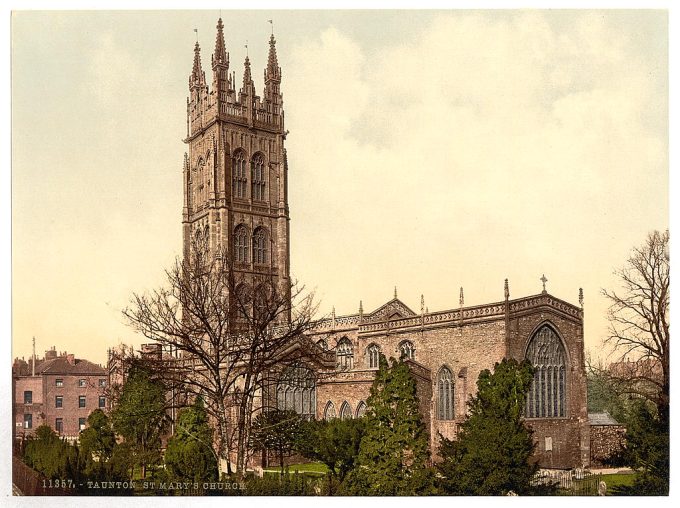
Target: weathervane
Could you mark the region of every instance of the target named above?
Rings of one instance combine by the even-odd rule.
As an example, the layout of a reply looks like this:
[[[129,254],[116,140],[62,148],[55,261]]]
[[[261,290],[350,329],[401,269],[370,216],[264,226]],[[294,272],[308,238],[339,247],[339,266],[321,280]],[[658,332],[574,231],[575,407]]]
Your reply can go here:
[[[540,279],[543,285],[543,293],[547,293],[546,288],[546,283],[548,280],[545,276],[545,274],[544,273]]]

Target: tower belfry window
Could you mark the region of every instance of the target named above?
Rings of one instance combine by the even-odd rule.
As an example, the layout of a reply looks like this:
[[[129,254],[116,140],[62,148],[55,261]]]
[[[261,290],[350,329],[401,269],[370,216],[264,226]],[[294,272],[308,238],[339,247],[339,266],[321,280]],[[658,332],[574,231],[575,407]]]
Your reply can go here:
[[[246,198],[247,188],[246,158],[244,152],[240,150],[235,152],[234,156],[232,158],[232,188],[233,196],[237,198]]]
[[[253,246],[253,262],[257,264],[263,264],[267,263],[267,234],[263,228],[259,228],[254,231],[252,244]]]
[[[251,162],[252,195],[252,200],[261,201],[265,200],[265,183],[264,160],[263,156],[258,153],[253,158]]]
[[[244,225],[239,225],[236,229],[234,235],[235,260],[238,262],[248,262],[248,234],[246,229]]]

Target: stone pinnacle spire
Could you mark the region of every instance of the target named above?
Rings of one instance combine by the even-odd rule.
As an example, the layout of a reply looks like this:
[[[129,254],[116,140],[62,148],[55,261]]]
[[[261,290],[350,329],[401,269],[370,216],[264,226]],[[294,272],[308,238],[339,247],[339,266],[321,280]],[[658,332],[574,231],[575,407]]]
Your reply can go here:
[[[215,48],[213,56],[213,67],[217,64],[226,64],[228,67],[228,56],[226,52],[223,29],[223,25],[221,17],[220,17],[216,26],[217,30]]]
[[[200,46],[197,40],[194,49],[194,57],[192,73],[190,77],[190,86],[199,86],[205,84],[205,76],[201,65]]]
[[[281,78],[281,70],[278,64],[276,49],[276,41],[272,32],[269,43],[270,47],[269,50],[267,67],[265,71],[265,81],[275,81],[280,82]]]
[[[249,57],[246,54],[244,65],[243,83],[243,87],[244,91],[249,89],[251,86],[254,90],[254,83],[252,79]]]

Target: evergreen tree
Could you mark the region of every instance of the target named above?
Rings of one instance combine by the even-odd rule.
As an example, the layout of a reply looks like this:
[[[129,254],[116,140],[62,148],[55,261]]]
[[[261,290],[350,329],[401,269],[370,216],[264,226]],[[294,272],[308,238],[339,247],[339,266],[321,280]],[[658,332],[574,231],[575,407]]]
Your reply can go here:
[[[614,489],[614,494],[633,495],[668,495],[669,489],[669,428],[650,403],[644,400],[638,400],[633,406],[630,419],[626,431],[626,445],[623,454],[624,458],[637,472],[633,486],[622,486]]]
[[[115,435],[111,427],[110,419],[101,409],[97,409],[88,416],[88,427],[81,432],[79,437],[80,451],[84,461],[84,472],[87,476],[109,473],[108,467],[108,463],[113,453],[116,442]]]
[[[327,421],[314,421],[306,422],[302,430],[302,436],[296,444],[296,450],[305,457],[323,463],[329,468],[329,475],[341,483],[347,474],[354,468],[359,452],[360,444],[365,432],[365,418],[343,420],[335,418]]]
[[[530,481],[539,467],[531,460],[534,449],[531,431],[522,420],[526,394],[532,382],[532,368],[528,362],[519,363],[513,359],[503,359],[500,363],[496,363],[493,374],[487,369],[480,373],[477,384],[477,395],[469,402],[469,415],[454,441],[442,438],[440,453],[443,460],[438,466],[440,477],[439,484],[444,493],[457,495],[505,495],[509,490],[519,494],[531,493]]]
[[[217,462],[215,453],[212,447],[213,437],[213,431],[209,426],[207,413],[201,398],[197,398],[192,406],[181,410],[178,416],[175,435],[168,442],[165,457],[165,463],[172,480],[199,482],[212,481],[217,480]]]
[[[276,409],[261,413],[254,419],[251,429],[250,437],[252,448],[259,451],[267,450],[275,452],[281,468],[281,473],[283,476],[284,462],[284,458],[293,452],[296,444],[302,435],[303,421],[299,415],[294,411],[290,410],[280,410]]]
[[[134,464],[140,466],[143,478],[146,477],[146,469],[148,465],[158,465],[161,460],[160,450],[161,442],[161,436],[167,427],[168,421],[166,413],[165,389],[162,383],[152,378],[149,370],[139,363],[133,363],[128,372],[128,377],[122,389],[119,401],[111,416],[115,432],[123,437],[128,444],[132,453]]]
[[[365,418],[365,433],[361,441],[356,467],[348,474],[344,486],[347,493],[361,495],[412,495],[433,493],[432,472],[427,466],[429,460],[428,435],[420,413],[415,381],[406,363],[391,359],[391,367],[381,354],[378,371],[367,400],[367,410]]]
[[[29,439],[26,445],[24,453],[24,459],[29,466],[51,479],[62,478],[78,479],[78,450],[63,440],[47,425],[43,424],[36,429],[35,437]]]

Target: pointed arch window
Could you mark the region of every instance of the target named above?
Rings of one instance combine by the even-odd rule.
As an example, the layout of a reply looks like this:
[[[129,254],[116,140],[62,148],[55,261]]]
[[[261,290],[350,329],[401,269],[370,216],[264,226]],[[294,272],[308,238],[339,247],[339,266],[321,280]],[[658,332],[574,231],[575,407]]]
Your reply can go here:
[[[244,199],[246,198],[247,189],[246,154],[241,150],[237,150],[232,157],[232,191],[234,197]]]
[[[337,417],[336,412],[336,410],[334,404],[330,401],[328,401],[325,408],[324,413],[324,418],[325,420],[329,420]]]
[[[377,344],[372,344],[367,348],[368,368],[375,369],[379,368],[379,364],[380,348]]]
[[[356,417],[359,418],[364,417],[367,409],[366,403],[364,401],[360,401],[357,407],[356,413]]]
[[[353,415],[351,407],[347,401],[344,401],[342,405],[341,404],[340,415],[340,419],[345,420],[354,418],[353,417]]]
[[[295,364],[284,369],[277,385],[277,403],[278,409],[285,410],[292,410],[307,419],[311,419],[315,417],[316,409],[316,383],[313,371],[303,364]]]
[[[338,367],[343,370],[348,370],[352,369],[353,365],[353,347],[351,341],[347,337],[343,337],[337,344],[336,355],[336,362]]]
[[[251,293],[250,288],[246,283],[241,283],[236,288],[233,295],[233,304],[236,311],[236,323],[238,328],[247,327],[249,319],[251,304]]]
[[[266,232],[264,228],[261,227],[256,229],[253,235],[252,243],[253,257],[253,262],[256,264],[267,264],[267,236]]]
[[[319,339],[316,343],[318,347],[322,349],[323,351],[327,351],[328,349],[328,344],[326,340],[324,339]]]
[[[445,366],[440,369],[437,379],[438,401],[438,420],[454,420],[454,387],[453,376],[451,370]]]
[[[534,367],[534,378],[530,389],[527,395],[525,413],[528,418],[547,418],[564,417],[566,413],[566,354],[563,344],[556,332],[549,325],[544,325],[533,336],[527,349],[526,357]]]
[[[243,224],[236,227],[234,234],[234,238],[235,260],[238,262],[248,262],[248,233],[246,228]]]
[[[415,360],[415,347],[411,341],[406,340],[401,343],[399,347],[401,359],[408,359]]]
[[[264,159],[263,155],[259,153],[253,156],[251,163],[252,194],[252,200],[262,201],[265,200],[265,182]]]

